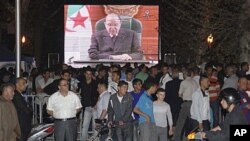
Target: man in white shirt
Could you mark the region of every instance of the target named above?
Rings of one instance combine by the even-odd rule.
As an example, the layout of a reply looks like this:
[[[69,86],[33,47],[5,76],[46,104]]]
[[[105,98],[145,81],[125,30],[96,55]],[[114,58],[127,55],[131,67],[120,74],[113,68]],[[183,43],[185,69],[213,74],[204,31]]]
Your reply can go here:
[[[209,86],[210,82],[207,76],[205,75],[201,75],[200,78],[199,82],[200,84],[200,88],[195,91],[192,96],[192,103],[190,111],[191,117],[189,126],[190,131],[191,131],[198,126],[200,130],[208,131],[210,128],[210,122],[209,124],[210,118],[210,112],[209,95],[207,91],[207,90]]]
[[[169,74],[169,68],[167,64],[164,64],[161,68],[161,70],[163,74],[161,78],[160,79],[159,84],[160,88],[166,89],[165,88],[165,86],[168,81],[172,80],[172,78]]]
[[[36,104],[40,104],[41,101],[42,103],[42,105],[46,103],[48,94],[47,95],[44,91],[44,88],[50,84],[54,81],[50,76],[50,71],[48,69],[44,69],[46,70],[43,70],[42,75],[41,77],[38,76],[36,80],[38,82],[35,84],[36,88],[37,95],[39,99],[39,100],[37,99],[35,100]]]
[[[225,78],[224,83],[222,89],[222,90],[226,88],[231,88],[229,87],[236,89],[237,89],[238,85],[238,79],[239,79],[237,75],[236,74],[236,70],[234,69],[236,69],[233,65],[229,65],[227,66],[226,67],[226,73],[228,77],[229,78]]]
[[[38,78],[36,85],[36,92],[39,93],[43,93],[43,89],[48,85],[53,82],[53,80],[50,76],[50,73],[48,69],[44,70],[42,73],[42,77]]]
[[[77,123],[76,114],[81,111],[82,106],[79,97],[74,93],[70,91],[69,90],[69,85],[67,80],[63,79],[61,79],[58,85],[59,91],[55,93],[49,98],[47,106],[47,112],[55,118],[55,129],[54,133],[55,137],[55,140],[62,141],[76,141],[77,137]]]
[[[186,69],[188,70],[183,71],[184,79],[186,79],[182,81],[180,85],[179,92],[179,97],[181,97],[183,101],[179,115],[176,125],[175,131],[174,138],[175,141],[179,141],[182,139],[185,128],[185,125],[184,127],[187,118],[190,116],[190,109],[192,101],[192,94],[198,89],[198,85],[195,80],[194,81],[191,77],[191,74],[192,70],[190,69]]]

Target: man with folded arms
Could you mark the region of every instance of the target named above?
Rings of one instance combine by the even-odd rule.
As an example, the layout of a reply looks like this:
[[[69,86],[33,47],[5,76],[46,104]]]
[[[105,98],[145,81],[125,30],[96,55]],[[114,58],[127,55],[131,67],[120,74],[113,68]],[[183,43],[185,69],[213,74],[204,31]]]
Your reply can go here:
[[[69,86],[68,81],[64,79],[60,79],[58,86],[59,90],[50,97],[48,101],[47,108],[47,112],[55,118],[55,129],[54,133],[56,141],[76,141],[77,137],[77,123],[76,114],[81,111],[82,106],[79,98],[76,94],[71,91],[69,91]]]

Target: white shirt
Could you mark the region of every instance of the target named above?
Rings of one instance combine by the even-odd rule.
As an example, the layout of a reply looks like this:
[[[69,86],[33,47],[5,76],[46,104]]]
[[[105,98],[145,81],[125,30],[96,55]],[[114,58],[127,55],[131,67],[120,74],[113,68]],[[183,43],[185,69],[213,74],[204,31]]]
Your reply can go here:
[[[39,82],[38,81],[43,78],[41,74],[39,75],[35,78],[35,85],[37,89],[39,85]]]
[[[39,87],[43,89],[44,88],[55,80],[51,79],[53,78],[49,78],[46,83],[43,77],[42,78],[38,80],[38,85],[36,85],[36,89],[37,88]]]
[[[192,103],[190,111],[191,117],[191,118],[196,120],[200,123],[202,123],[202,120],[209,120],[210,122],[210,109],[209,96],[207,91],[205,91],[205,95],[207,96],[204,97],[200,88],[196,90],[192,96]]]
[[[200,76],[197,75],[192,78],[192,79],[196,81],[197,85],[199,85]]]
[[[121,102],[123,98],[123,97],[118,96],[118,95],[117,93],[117,97],[120,103],[121,103]]]
[[[110,93],[109,95],[108,91],[105,91],[101,93],[98,100],[97,105],[97,114],[99,119],[101,115],[101,114],[103,110],[107,110],[109,102],[110,97]]]
[[[168,81],[172,80],[172,79],[169,74],[165,74],[167,75],[163,75],[160,80],[159,83],[161,88],[165,89],[165,85]]]
[[[48,102],[47,106],[47,110],[53,111],[53,117],[57,119],[61,119],[68,118],[76,117],[77,112],[77,108],[78,109],[82,107],[79,97],[76,94],[71,91],[69,91],[67,96],[63,97],[65,96],[61,95],[59,91],[50,96]]]
[[[197,85],[196,81],[191,78],[192,77],[187,77],[186,79],[181,82],[179,90],[179,96],[182,97],[183,100],[190,100],[191,102],[192,98],[192,94],[197,90],[199,86]]]
[[[235,75],[237,74],[234,74],[232,75],[228,78],[224,80],[224,83],[222,89],[223,91],[223,89],[233,87],[231,88],[237,89],[238,85],[238,80],[239,78]]]
[[[118,88],[118,83],[117,83],[113,81],[111,81],[108,85],[108,91],[110,94],[114,94],[117,93],[118,89],[117,86]]]
[[[130,92],[134,91],[134,90],[133,86],[132,81],[129,81],[125,80],[128,84],[128,91],[126,92]]]

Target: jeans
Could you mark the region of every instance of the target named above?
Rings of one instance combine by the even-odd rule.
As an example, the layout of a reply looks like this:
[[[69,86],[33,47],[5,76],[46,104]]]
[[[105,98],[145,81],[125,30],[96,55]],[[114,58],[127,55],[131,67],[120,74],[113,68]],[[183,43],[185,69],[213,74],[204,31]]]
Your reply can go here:
[[[96,129],[95,128],[95,123],[94,119],[98,118],[97,117],[97,113],[95,109],[91,107],[85,107],[84,115],[83,118],[82,131],[81,136],[82,134],[82,141],[86,141],[88,137],[88,131],[91,120],[92,118],[92,130]]]

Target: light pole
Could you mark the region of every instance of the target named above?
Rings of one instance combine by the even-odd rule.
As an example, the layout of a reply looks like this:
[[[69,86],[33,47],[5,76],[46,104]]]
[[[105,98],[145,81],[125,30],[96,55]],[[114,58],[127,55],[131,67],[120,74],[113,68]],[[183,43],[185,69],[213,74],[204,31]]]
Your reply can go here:
[[[20,27],[21,23],[21,19],[20,14],[21,13],[20,8],[21,8],[20,3],[21,0],[15,0],[15,11],[16,27],[16,77],[20,77],[20,64],[21,56],[20,58],[21,54],[20,43],[20,39],[21,25]]]

